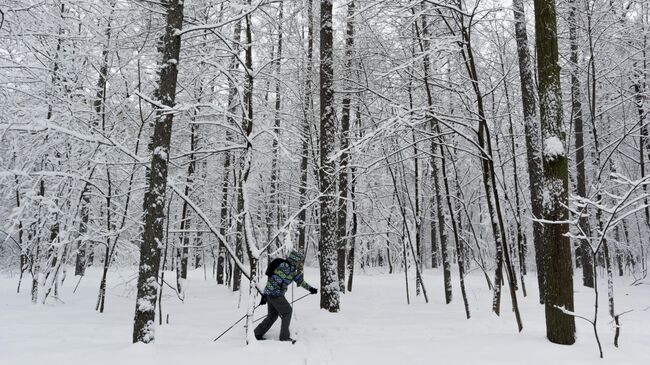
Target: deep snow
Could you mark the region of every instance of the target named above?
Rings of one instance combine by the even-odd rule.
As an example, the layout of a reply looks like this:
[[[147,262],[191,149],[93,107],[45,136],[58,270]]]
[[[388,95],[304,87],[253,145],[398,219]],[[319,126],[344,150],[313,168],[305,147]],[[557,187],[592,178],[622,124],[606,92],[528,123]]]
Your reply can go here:
[[[522,333],[517,332],[507,291],[503,292],[501,318],[491,313],[491,295],[482,276],[475,271],[468,276],[467,287],[472,319],[465,319],[458,283],[454,277],[454,301],[445,306],[441,273],[425,270],[425,282],[431,303],[425,305],[423,297],[414,295],[414,277],[410,277],[411,305],[406,304],[403,273],[388,275],[373,269],[356,273],[353,293],[342,294],[341,313],[333,314],[319,309],[317,296],[310,296],[295,304],[291,335],[299,341],[294,345],[274,341],[280,332],[278,322],[266,336],[272,340],[245,345],[243,325],[237,326],[217,342],[211,341],[245,313],[246,299],[209,279],[204,281],[202,269],[192,272],[187,282],[187,296],[182,304],[166,286],[163,304],[164,315],[169,314],[169,323],[157,327],[156,344],[131,344],[132,322],[135,304],[135,271],[126,269],[110,271],[105,313],[94,312],[100,272],[91,268],[75,293],[71,293],[78,279],[69,275],[61,290],[60,301],[49,298],[47,304],[31,305],[29,293],[30,279],[26,279],[21,294],[16,294],[16,277],[0,277],[0,365],[55,364],[136,364],[141,365],[196,364],[546,364],[650,364],[650,280],[639,286],[630,286],[631,278],[619,278],[615,285],[617,311],[635,310],[622,317],[622,330],[619,349],[613,347],[613,330],[607,312],[605,280],[600,279],[601,291],[599,326],[605,359],[599,359],[591,327],[585,321],[577,320],[578,340],[572,347],[550,344],[545,338],[543,307],[537,303],[536,279],[531,275],[525,277],[529,296],[520,300],[524,329]],[[576,281],[576,312],[589,316],[593,314],[593,293]],[[306,280],[318,287],[317,269],[307,268]],[[297,298],[308,292],[294,286],[293,295]],[[174,282],[172,273],[166,273],[166,281]],[[267,313],[263,306],[256,316]]]

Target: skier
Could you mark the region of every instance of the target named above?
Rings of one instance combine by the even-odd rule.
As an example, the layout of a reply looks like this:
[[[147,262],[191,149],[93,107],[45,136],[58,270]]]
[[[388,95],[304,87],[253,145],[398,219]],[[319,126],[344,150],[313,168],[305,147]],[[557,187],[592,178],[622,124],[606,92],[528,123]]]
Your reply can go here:
[[[264,335],[272,326],[279,316],[281,317],[281,324],[280,341],[289,341],[296,343],[290,336],[289,328],[292,314],[292,308],[284,295],[288,287],[293,280],[298,285],[307,290],[312,294],[316,294],[319,291],[304,281],[303,272],[298,272],[298,268],[301,267],[304,259],[304,254],[296,250],[292,250],[286,259],[276,259],[272,261],[266,273],[268,277],[267,283],[263,293],[261,304],[268,303],[268,316],[255,328],[254,333],[257,340],[264,340]]]

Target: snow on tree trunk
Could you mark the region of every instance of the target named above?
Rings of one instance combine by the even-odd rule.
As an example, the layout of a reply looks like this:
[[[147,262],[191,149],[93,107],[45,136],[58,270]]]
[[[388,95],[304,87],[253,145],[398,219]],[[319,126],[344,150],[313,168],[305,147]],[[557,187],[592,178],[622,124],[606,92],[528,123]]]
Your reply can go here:
[[[452,300],[451,267],[451,262],[447,246],[448,242],[444,223],[445,223],[442,193],[440,188],[438,166],[434,157],[436,154],[436,144],[442,142],[432,138],[430,145],[431,158],[430,160],[434,190],[437,218],[437,227],[439,232],[440,244],[440,250],[442,258],[443,270],[443,277],[445,293],[445,300],[448,305]],[[428,37],[429,39],[427,17],[423,14],[421,18],[422,26],[422,40],[420,39],[417,24],[415,28],[417,37],[419,42],[420,50],[424,55],[423,59],[424,83],[428,107],[434,109],[432,92],[429,83],[430,71],[429,46]],[[437,122],[430,112],[427,112],[427,118],[431,134],[436,134],[438,128]],[[432,245],[436,245],[434,240],[435,232],[432,232]],[[431,214],[433,218],[433,210]],[[432,260],[436,261],[436,257]]]
[[[571,84],[571,98],[573,125],[575,135],[576,167],[576,179],[577,195],[586,199],[585,155],[583,132],[583,114],[582,105],[581,84],[578,75],[579,70],[578,59],[578,41],[577,37],[576,0],[571,0],[568,23],[570,34],[570,49],[571,47],[570,61],[572,65]],[[576,255],[582,268],[583,285],[589,287],[593,288],[594,284],[593,273],[591,247],[587,239],[581,239],[578,247],[576,250]],[[579,217],[579,226],[581,235],[588,237],[592,234],[587,215]]]
[[[485,114],[482,94],[480,88],[478,73],[472,47],[470,34],[471,30],[471,21],[468,26],[462,20],[460,29],[464,47],[461,54],[465,63],[467,72],[472,82],[472,86],[476,99],[479,124],[478,129],[478,145],[480,149],[483,183],[496,249],[496,264],[493,303],[493,311],[498,315],[500,311],[501,285],[503,278],[503,262],[505,265],[513,312],[514,312],[519,331],[523,328],[519,310],[515,286],[516,279],[510,258],[507,237],[504,225],[497,185],[490,133]]]
[[[231,173],[231,166],[235,157],[232,153],[226,152],[224,156],[223,167],[223,178],[221,188],[220,227],[219,231],[222,237],[226,237],[226,227],[228,227],[228,214],[229,188],[230,184],[229,177]],[[239,106],[237,94],[237,86],[233,79],[229,77],[228,84],[228,98],[226,122],[228,126],[235,126],[236,122],[234,116]],[[233,54],[231,58],[229,68],[232,70],[237,70],[239,66],[239,60],[241,33],[241,20],[238,20],[233,27],[233,42],[232,44]],[[217,284],[228,284],[229,280],[224,278],[226,267],[226,249],[223,242],[219,241],[217,264]],[[228,142],[232,141],[232,134],[228,129],[226,132],[226,139]]]
[[[88,230],[89,214],[90,196],[86,184],[86,187],[82,193],[82,200],[80,206],[80,213],[81,219],[79,225],[79,237],[77,241],[76,257],[75,262],[75,276],[82,276],[85,274],[86,262],[86,250],[88,242],[84,237]]]
[[[319,242],[321,289],[320,307],[331,312],[339,312],[339,290],[336,249],[337,245],[337,216],[336,183],[336,163],[335,156],[336,134],[333,81],[333,47],[332,0],[321,0],[320,55],[320,161],[319,176],[321,197],[320,202],[320,230],[321,236]]]
[[[275,59],[276,69],[275,96],[275,103],[273,129],[272,154],[273,154],[271,166],[271,182],[270,187],[267,220],[267,224],[269,239],[277,230],[281,223],[280,193],[280,171],[279,167],[280,157],[280,130],[281,120],[280,116],[282,103],[281,92],[281,85],[282,81],[281,72],[282,59],[283,31],[283,4],[280,2],[278,12],[278,19],[277,23],[278,29],[277,54],[274,58],[272,55],[271,59]],[[269,262],[272,257],[269,255]]]
[[[338,222],[338,239],[337,256],[339,288],[341,292],[345,292],[346,251],[348,239],[347,235],[348,185],[348,170],[349,154],[347,150],[349,146],[350,114],[350,108],[351,102],[350,93],[346,92],[343,96],[342,103],[340,145],[341,151],[339,163],[340,167],[339,171]],[[345,62],[343,80],[345,85],[344,90],[350,90],[353,85],[351,81],[352,73],[352,60],[354,48],[354,20],[355,4],[353,0],[348,3],[347,16],[347,28],[345,42]]]
[[[188,248],[190,241],[189,233],[182,232],[189,230],[191,226],[190,212],[188,210],[188,203],[184,200],[182,207],[180,226],[180,262],[180,270],[177,270],[177,291],[182,298],[184,297],[185,289],[184,283],[187,278],[189,253],[189,248]],[[190,124],[190,150],[184,195],[190,196],[193,185],[196,161],[194,157],[194,152],[196,148],[197,130],[197,124]]]
[[[357,239],[358,225],[358,204],[356,200],[356,187],[357,183],[356,179],[357,175],[355,166],[353,165],[350,170],[350,186],[351,184],[350,193],[350,199],[352,207],[352,224],[350,236],[350,248],[347,262],[348,276],[347,288],[348,292],[352,291],[354,271],[355,261],[355,251]],[[360,135],[361,133],[361,112],[359,103],[357,103],[356,110],[356,118],[355,122]]]
[[[150,149],[152,154],[148,180],[148,187],[145,193],[144,204],[145,210],[143,239],[140,249],[140,259],[133,333],[133,342],[149,343],[155,341],[155,307],[157,299],[158,285],[158,275],[160,260],[160,251],[162,247],[165,195],[167,184],[169,150],[171,139],[172,125],[174,114],[158,109]],[[181,40],[177,32],[181,29],[183,21],[183,0],[168,0],[163,2],[166,7],[166,25],[161,47],[162,59],[159,72],[160,78],[156,96],[162,105],[168,108],[173,108],[175,104],[178,71],[177,67],[180,52]]]
[[[299,206],[303,207],[307,200],[307,186],[309,167],[308,161],[309,157],[309,142],[311,131],[311,125],[313,117],[312,77],[313,67],[313,0],[307,0],[307,20],[308,24],[307,47],[307,55],[305,75],[303,115],[302,131],[302,135],[300,171]],[[307,209],[302,209],[299,214],[299,233],[298,246],[301,251],[305,253],[307,239],[306,234]]]
[[[526,20],[523,0],[513,0],[513,8],[515,23],[515,29],[521,87],[528,166],[528,173],[530,184],[531,213],[534,218],[541,218],[543,213],[542,189],[543,179],[543,167],[541,153],[541,133],[537,117],[537,104],[535,94],[535,78],[533,73],[526,29]],[[543,303],[544,274],[543,255],[543,224],[533,221],[533,242],[535,249],[535,260],[537,268],[537,274],[540,299],[540,303]]]
[[[556,307],[570,311],[574,311],[573,284],[573,274],[570,241],[565,234],[569,232],[568,220],[568,165],[564,145],[566,140],[563,123],[563,114],[560,80],[560,68],[558,62],[558,48],[555,1],[534,0],[535,11],[537,62],[539,84],[540,116],[542,133],[544,140],[543,150],[544,172],[544,220],[556,222],[552,224],[544,224],[544,296],[547,336],[550,341],[559,344],[573,344],[575,340],[575,319]]]

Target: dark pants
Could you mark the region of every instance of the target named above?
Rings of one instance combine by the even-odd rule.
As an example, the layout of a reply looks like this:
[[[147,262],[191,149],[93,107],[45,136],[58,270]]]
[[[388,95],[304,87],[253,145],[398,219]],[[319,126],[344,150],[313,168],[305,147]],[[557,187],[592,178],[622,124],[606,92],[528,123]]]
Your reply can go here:
[[[281,323],[280,340],[288,340],[290,337],[290,333],[289,329],[292,313],[292,307],[283,295],[279,297],[269,297],[267,305],[268,309],[268,316],[255,328],[254,333],[256,337],[261,337],[271,328],[279,316],[281,317]]]

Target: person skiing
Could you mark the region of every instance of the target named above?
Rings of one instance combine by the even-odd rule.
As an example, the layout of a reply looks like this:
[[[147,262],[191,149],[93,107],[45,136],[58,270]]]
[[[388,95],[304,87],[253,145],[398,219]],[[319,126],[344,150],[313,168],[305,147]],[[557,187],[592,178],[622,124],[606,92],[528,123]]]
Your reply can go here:
[[[268,303],[268,316],[255,328],[254,333],[257,340],[264,340],[264,335],[272,326],[279,316],[281,319],[281,328],[279,340],[295,342],[290,336],[290,332],[289,328],[292,314],[292,308],[284,295],[289,285],[294,281],[298,285],[307,290],[312,294],[316,294],[318,290],[307,283],[304,279],[302,272],[298,272],[298,268],[301,267],[304,260],[304,254],[296,250],[292,250],[285,260],[281,259],[276,259],[272,261],[267,270],[268,279],[263,294],[261,304]]]

